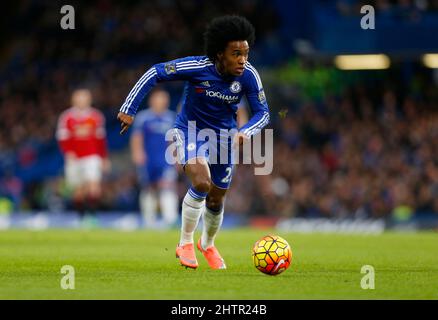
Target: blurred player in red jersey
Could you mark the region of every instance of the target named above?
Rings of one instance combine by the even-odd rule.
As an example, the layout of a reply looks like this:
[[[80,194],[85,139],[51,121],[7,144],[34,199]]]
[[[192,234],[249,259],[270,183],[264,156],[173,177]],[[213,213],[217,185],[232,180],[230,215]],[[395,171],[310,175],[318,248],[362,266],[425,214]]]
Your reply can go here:
[[[65,160],[65,174],[67,186],[73,190],[73,206],[80,214],[82,218],[86,212],[93,214],[98,207],[102,191],[101,186],[102,175],[110,170],[110,163],[108,158],[105,125],[105,119],[102,113],[98,110],[92,107],[92,95],[89,89],[77,89],[72,94],[71,101],[72,107],[63,112],[59,118],[58,123],[56,136]]]

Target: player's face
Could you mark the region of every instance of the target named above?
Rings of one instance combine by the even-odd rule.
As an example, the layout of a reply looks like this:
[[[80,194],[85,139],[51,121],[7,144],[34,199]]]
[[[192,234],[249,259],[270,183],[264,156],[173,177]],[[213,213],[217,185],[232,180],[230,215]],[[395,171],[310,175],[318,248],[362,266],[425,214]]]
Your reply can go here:
[[[167,92],[163,91],[156,91],[151,96],[149,102],[149,104],[153,111],[157,113],[164,112],[169,107],[170,99],[169,95]]]
[[[92,100],[92,96],[90,91],[88,90],[76,90],[72,95],[72,105],[76,107],[83,108],[87,108],[91,106]]]
[[[224,52],[218,54],[218,59],[220,70],[225,74],[235,76],[241,76],[244,71],[244,65],[248,60],[249,50],[249,46],[247,41],[232,41],[228,43],[228,44],[224,51]]]

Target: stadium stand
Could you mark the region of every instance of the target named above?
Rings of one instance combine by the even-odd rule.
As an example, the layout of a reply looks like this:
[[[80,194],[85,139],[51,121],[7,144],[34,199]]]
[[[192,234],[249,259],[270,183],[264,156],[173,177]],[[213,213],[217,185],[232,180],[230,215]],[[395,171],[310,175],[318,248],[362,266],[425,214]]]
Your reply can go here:
[[[257,42],[250,59],[268,75],[264,81],[273,116],[275,137],[273,174],[269,176],[254,176],[251,166],[239,165],[227,203],[226,211],[237,216],[260,215],[291,217],[409,217],[413,215],[438,214],[438,97],[436,73],[411,61],[400,61],[392,70],[374,74],[362,73],[351,83],[341,75],[342,84],[333,90],[320,89],[319,95],[305,93],[307,82],[300,80],[294,84],[284,84],[277,75],[287,70],[291,56],[298,56],[303,70],[309,74],[327,65],[312,64],[292,51],[294,38],[300,38],[299,21],[287,21],[279,1],[224,1],[216,2],[188,1],[134,1],[128,5],[103,0],[76,6],[77,30],[66,31],[59,28],[59,7],[48,1],[23,1],[10,7],[10,12],[18,10],[19,14],[10,16],[7,22],[18,31],[13,35],[2,34],[0,69],[0,212],[39,210],[57,212],[70,209],[69,198],[62,179],[63,161],[55,141],[55,126],[58,115],[68,107],[70,92],[76,86],[85,84],[91,88],[95,98],[94,105],[103,111],[107,120],[109,147],[115,161],[113,173],[105,178],[102,211],[136,211],[138,192],[134,169],[127,159],[128,137],[121,137],[115,115],[132,85],[151,63],[202,52],[202,28],[215,15],[238,12],[248,17],[257,28]],[[422,23],[437,25],[437,1],[374,1],[379,13],[388,19],[404,19],[421,29]],[[320,1],[316,9],[306,8],[318,18],[330,19],[330,14],[351,19],[361,1],[335,1],[329,6]],[[172,109],[176,110],[182,88],[180,84],[167,86],[172,95]],[[184,195],[186,181],[180,176],[180,198]],[[334,53],[338,48],[324,46],[321,40],[320,48]],[[331,34],[321,34],[313,39],[330,39]],[[289,34],[284,29],[292,27],[296,31]],[[286,117],[278,112],[288,110]],[[26,21],[33,21],[31,30]]]

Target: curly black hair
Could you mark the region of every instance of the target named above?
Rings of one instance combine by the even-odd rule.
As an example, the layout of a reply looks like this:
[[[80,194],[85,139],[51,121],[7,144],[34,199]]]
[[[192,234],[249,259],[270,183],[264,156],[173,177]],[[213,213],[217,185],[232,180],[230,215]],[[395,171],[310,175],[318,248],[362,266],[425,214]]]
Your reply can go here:
[[[227,15],[213,19],[207,27],[204,36],[205,51],[207,56],[214,62],[217,58],[217,54],[224,51],[229,42],[234,41],[247,41],[250,47],[253,45],[255,38],[255,30],[253,26],[245,17],[234,15]]]

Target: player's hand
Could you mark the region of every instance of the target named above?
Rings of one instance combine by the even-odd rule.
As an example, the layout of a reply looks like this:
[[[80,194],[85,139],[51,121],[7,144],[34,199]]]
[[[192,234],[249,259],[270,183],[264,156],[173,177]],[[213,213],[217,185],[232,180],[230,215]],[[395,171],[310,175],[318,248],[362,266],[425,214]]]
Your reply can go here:
[[[241,132],[239,132],[234,136],[233,147],[235,148],[242,145],[250,140],[250,137],[249,137],[245,134]]]
[[[120,133],[121,135],[125,133],[132,124],[134,120],[134,117],[130,115],[120,112],[119,111],[117,118],[121,123],[121,129]]]

